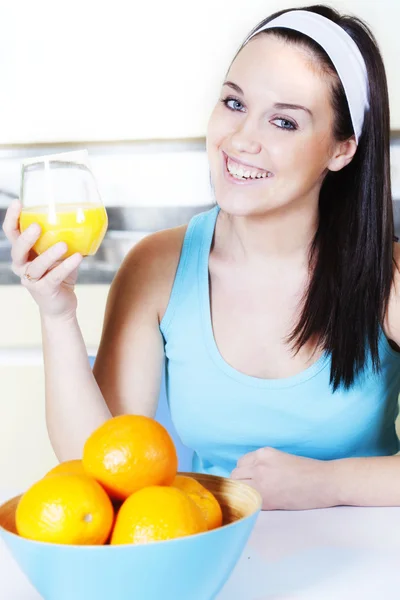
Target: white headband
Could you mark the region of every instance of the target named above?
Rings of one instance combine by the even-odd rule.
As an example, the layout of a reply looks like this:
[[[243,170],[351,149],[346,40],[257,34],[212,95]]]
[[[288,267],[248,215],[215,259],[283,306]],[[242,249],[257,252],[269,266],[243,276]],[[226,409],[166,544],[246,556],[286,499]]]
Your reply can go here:
[[[282,27],[296,30],[315,40],[327,53],[335,67],[343,85],[347,99],[357,144],[362,130],[365,110],[369,108],[368,93],[368,77],[365,62],[357,45],[347,32],[331,20],[313,12],[301,10],[294,10],[277,17],[257,30],[246,39],[243,46],[255,35],[262,31],[272,27]]]

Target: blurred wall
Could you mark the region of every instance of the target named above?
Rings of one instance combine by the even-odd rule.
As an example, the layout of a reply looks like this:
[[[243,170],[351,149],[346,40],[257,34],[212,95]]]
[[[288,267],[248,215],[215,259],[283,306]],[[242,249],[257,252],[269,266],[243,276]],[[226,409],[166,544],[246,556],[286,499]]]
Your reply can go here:
[[[201,137],[205,135],[208,116],[217,98],[222,80],[234,54],[251,29],[270,13],[285,7],[296,7],[307,4],[298,0],[228,0],[203,0],[199,2],[180,0],[141,2],[136,1],[52,0],[8,0],[0,3],[0,19],[2,34],[0,38],[1,75],[0,116],[0,143],[23,143],[40,141],[181,138]],[[372,27],[383,53],[388,75],[392,113],[391,117],[392,129],[400,129],[400,73],[398,69],[400,2],[395,0],[334,0],[328,4],[344,12],[353,13],[362,18]]]

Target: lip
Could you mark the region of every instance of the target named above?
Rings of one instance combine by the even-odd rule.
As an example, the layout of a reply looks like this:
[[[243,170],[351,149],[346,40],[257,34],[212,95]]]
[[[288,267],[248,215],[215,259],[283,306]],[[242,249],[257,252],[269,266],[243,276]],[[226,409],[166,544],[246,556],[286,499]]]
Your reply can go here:
[[[226,159],[229,158],[231,158],[231,160],[251,169],[261,171],[268,171],[265,169],[259,168],[256,166],[241,160],[231,157],[230,157],[223,151],[222,151]]]
[[[222,151],[224,159],[224,176],[226,180],[232,183],[239,185],[256,185],[262,182],[266,182],[272,179],[274,176],[262,178],[258,178],[245,180],[239,180],[233,177],[230,173],[227,168],[227,164],[228,156],[224,151]],[[245,166],[255,169],[249,165]],[[243,165],[246,163],[242,163]]]

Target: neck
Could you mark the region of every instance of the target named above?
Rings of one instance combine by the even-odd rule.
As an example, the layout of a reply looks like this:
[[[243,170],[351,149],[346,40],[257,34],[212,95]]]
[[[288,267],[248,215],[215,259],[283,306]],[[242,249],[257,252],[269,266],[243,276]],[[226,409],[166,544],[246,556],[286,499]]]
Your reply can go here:
[[[274,264],[291,261],[303,264],[308,264],[309,249],[318,227],[318,203],[307,202],[294,206],[285,206],[264,214],[247,216],[239,216],[231,215],[221,209],[218,221],[219,228],[217,246],[218,251],[225,255],[229,252],[229,258],[238,263],[257,264],[261,262],[265,265],[269,263]]]

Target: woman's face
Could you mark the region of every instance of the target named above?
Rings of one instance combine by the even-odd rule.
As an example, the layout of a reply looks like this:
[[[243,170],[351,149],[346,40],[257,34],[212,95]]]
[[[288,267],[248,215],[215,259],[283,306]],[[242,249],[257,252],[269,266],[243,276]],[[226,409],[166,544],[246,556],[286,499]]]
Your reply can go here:
[[[337,147],[332,137],[333,113],[330,103],[330,84],[327,78],[320,75],[312,65],[311,58],[305,51],[273,36],[261,35],[247,43],[235,59],[226,77],[231,84],[222,85],[220,98],[210,117],[207,132],[207,152],[216,200],[223,210],[233,215],[262,215],[277,209],[299,207],[299,202],[308,205],[312,201],[316,206],[320,188],[328,168],[338,170],[344,166],[344,159],[337,158]],[[230,167],[239,175],[266,173],[266,177],[237,181],[227,172]],[[299,105],[308,110],[277,106],[278,103]],[[240,171],[240,161],[245,163]]]

